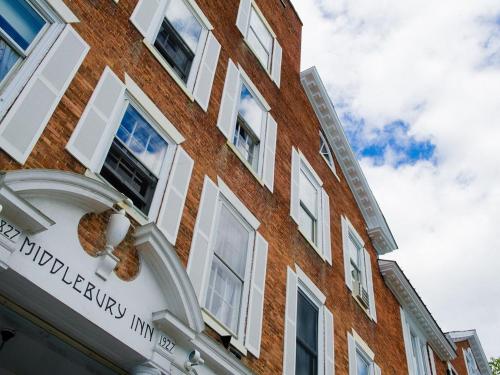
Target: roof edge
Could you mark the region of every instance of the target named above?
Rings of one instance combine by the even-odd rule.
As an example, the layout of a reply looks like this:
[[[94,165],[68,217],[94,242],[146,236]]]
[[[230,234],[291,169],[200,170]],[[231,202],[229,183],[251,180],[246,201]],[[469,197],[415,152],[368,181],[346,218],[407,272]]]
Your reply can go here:
[[[446,333],[447,337],[454,342],[459,342],[467,340],[469,344],[477,364],[482,375],[493,375],[487,358],[475,329],[471,330],[459,331],[453,331]]]

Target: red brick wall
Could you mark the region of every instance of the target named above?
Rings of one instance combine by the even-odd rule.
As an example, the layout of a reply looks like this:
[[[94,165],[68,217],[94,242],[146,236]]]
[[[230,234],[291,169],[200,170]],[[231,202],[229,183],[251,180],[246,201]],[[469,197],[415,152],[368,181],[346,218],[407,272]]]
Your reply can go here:
[[[457,347],[456,352],[457,356],[451,363],[459,375],[468,375],[465,358],[464,355],[463,350],[467,350],[470,346],[468,340],[464,340],[464,341],[457,342],[455,343]]]
[[[365,229],[365,222],[339,166],[340,183],[334,176],[319,154],[319,125],[303,91],[299,78],[300,61],[301,23],[290,6],[284,7],[280,1],[256,0],[283,47],[282,84],[279,90],[244,43],[235,23],[239,0],[197,0],[198,4],[215,28],[214,33],[222,47],[209,107],[207,113],[189,99],[144,46],[142,37],[129,20],[137,0],[95,1],[66,1],[81,21],[74,26],[91,47],[90,51],[28,160],[23,168],[51,168],[84,173],[84,168],[65,151],[65,146],[105,66],[109,65],[123,80],[125,71],[134,79],[185,137],[184,149],[196,160],[177,242],[177,251],[182,263],[187,263],[195,219],[197,215],[204,175],[214,179],[219,175],[261,222],[260,231],[270,244],[265,299],[261,358],[257,360],[251,356],[242,360],[258,374],[278,374],[282,372],[286,271],[286,267],[298,264],[327,296],[327,306],[333,311],[335,322],[335,361],[337,374],[348,374],[347,332],[354,328],[375,352],[375,359],[385,375],[398,375],[407,373],[398,303],[384,283],[377,266],[376,255]],[[274,194],[261,186],[226,144],[226,140],[215,126],[229,57],[242,66],[271,106],[271,113],[278,123],[278,134]],[[296,225],[289,217],[291,153],[292,146],[299,147],[321,178],[330,197],[333,258],[333,268],[324,263],[298,232]],[[363,238],[371,255],[378,320],[377,325],[371,321],[351,296],[344,282],[341,230],[341,215],[346,215]],[[15,169],[21,167],[0,150],[0,169]],[[131,274],[137,265],[129,260]]]

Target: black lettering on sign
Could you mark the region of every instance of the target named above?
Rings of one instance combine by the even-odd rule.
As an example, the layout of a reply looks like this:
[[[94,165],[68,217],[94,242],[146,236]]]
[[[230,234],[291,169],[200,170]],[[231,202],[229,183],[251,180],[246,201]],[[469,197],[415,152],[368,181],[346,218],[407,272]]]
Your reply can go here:
[[[66,276],[67,276],[69,270],[69,266],[66,266],[65,272],[64,273],[62,277],[62,281],[67,285],[71,285],[73,282],[74,281],[70,281],[66,280]]]
[[[116,301],[112,298],[108,296],[108,298],[105,309],[105,312],[109,310],[110,315],[113,316],[114,316],[113,313],[112,308],[115,304],[116,306]]]
[[[115,315],[115,319],[122,319],[125,315],[127,309],[126,308],[126,307],[123,308],[123,312],[121,308],[122,306],[119,302],[118,304],[118,313],[116,317]]]
[[[38,260],[38,265],[43,266],[45,266],[53,257],[53,255],[46,250],[44,250],[41,257],[40,258],[39,262]]]
[[[17,237],[18,237],[21,232],[13,226],[6,222],[5,220],[1,219],[0,222],[0,234],[4,237],[12,241],[13,240]]]
[[[77,284],[80,283],[86,279],[79,274],[77,274],[77,276],[73,284],[73,289],[79,293],[81,294],[82,290],[77,288]]]
[[[50,271],[51,274],[55,274],[61,270],[64,265],[64,263],[62,262],[57,258],[56,257]]]
[[[171,353],[173,353],[173,351],[176,345],[174,341],[162,334],[160,334],[160,339],[158,345],[162,348]]]
[[[95,285],[89,281],[87,285],[86,289],[84,293],[84,297],[85,297],[90,301],[92,301],[93,297],[92,294],[92,290],[95,289]]]

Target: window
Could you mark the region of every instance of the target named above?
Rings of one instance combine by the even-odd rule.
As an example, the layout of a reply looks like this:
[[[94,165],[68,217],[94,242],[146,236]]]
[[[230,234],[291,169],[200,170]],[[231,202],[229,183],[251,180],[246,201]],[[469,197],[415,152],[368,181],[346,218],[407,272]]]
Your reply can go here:
[[[265,186],[272,192],[274,185],[274,168],[277,132],[277,124],[270,113],[270,107],[244,71],[229,60],[227,72],[217,125],[227,140],[228,144],[260,184]]]
[[[334,347],[333,334],[334,326],[333,315],[326,305],[326,297],[300,268],[296,265],[296,273],[288,266],[286,293],[284,354],[283,373],[289,375],[333,375],[334,369]]]
[[[320,131],[320,151],[319,149],[320,154],[328,165],[337,178],[338,180],[338,175],[337,175],[334,161],[333,154],[331,150],[331,148],[326,140],[325,136]]]
[[[352,329],[352,334],[348,331],[348,348],[349,370],[349,375],[380,375],[381,371],[379,367],[374,361],[375,355],[373,352],[363,339]]]
[[[365,311],[370,318],[376,322],[377,320],[374,291],[373,288],[373,280],[370,254],[364,245],[364,241],[347,218],[343,215],[341,219],[343,243],[345,282],[348,288],[352,291],[352,295]]]
[[[471,349],[469,347],[468,349],[463,351],[466,364],[468,372],[468,375],[480,375],[480,372],[478,368],[473,354]]]
[[[86,174],[108,183],[131,200],[134,206],[123,203],[129,215],[141,224],[155,222],[171,243],[175,244],[193,166],[193,161],[180,145],[185,140],[182,136],[151,100],[126,73],[124,83],[114,74],[110,68],[106,67],[66,147],[69,152],[87,168]]]
[[[298,225],[299,231],[321,257],[324,260],[331,264],[332,260],[331,255],[331,238],[329,198],[322,186],[322,181],[302,154],[294,148],[292,148],[291,205],[291,209],[290,213],[292,218]]]
[[[300,174],[300,203],[299,224],[299,228],[309,240],[313,242],[318,247],[318,210],[320,195],[320,187],[314,179],[306,170],[301,169]]]
[[[297,336],[296,343],[297,347],[296,352],[296,374],[305,374],[315,375],[318,371],[318,330],[319,310],[317,306],[305,295],[303,291],[299,289],[297,299]]]
[[[197,5],[194,0],[160,0],[153,2],[149,0],[139,0],[137,5],[131,17],[132,22],[145,38],[144,43],[154,56],[192,100],[196,100],[205,111],[207,111],[214,77],[220,51],[220,45],[211,31],[213,27]],[[164,17],[155,17],[160,13]]]
[[[280,87],[282,50],[271,28],[260,10],[253,0],[241,0],[240,3],[236,24],[243,36],[245,41],[260,63],[276,84]]]
[[[196,220],[187,271],[201,306],[205,322],[221,336],[230,337],[230,345],[245,356],[249,352],[259,358],[260,349],[268,244],[257,230],[260,223],[219,177],[217,185],[205,176],[200,206]]]
[[[32,5],[25,0],[0,0],[0,7],[3,11],[0,15],[0,83],[2,83],[15,68],[20,63],[24,60],[33,49],[33,47],[47,25],[47,21],[39,12],[34,9]]]
[[[241,320],[242,304],[242,298],[245,293],[245,285],[248,289],[248,268],[253,242],[253,231],[249,224],[232,209],[227,201],[222,200],[220,204],[219,219],[217,225],[214,252],[211,268],[205,306],[229,331],[237,337]]]
[[[412,349],[413,361],[415,372],[416,375],[427,375],[426,370],[427,367],[424,364],[427,359],[425,352],[425,346],[421,344],[421,340],[418,338],[417,334],[412,331],[410,331]]]
[[[100,173],[112,185],[131,199],[136,207],[146,215],[148,215],[160,175],[165,172],[168,143],[138,111],[133,105],[128,104]]]
[[[262,131],[265,127],[266,113],[264,109],[244,82],[242,82],[238,110],[236,125],[233,142],[243,158],[246,160],[256,173],[258,173],[260,154],[260,140],[262,137]]]
[[[0,148],[21,164],[25,163],[88,51],[89,47],[69,23],[79,21],[62,1],[28,0],[0,0]]]
[[[411,316],[401,308],[401,317],[403,332],[406,353],[409,371],[409,375],[431,375],[435,364],[430,363],[430,356],[432,351],[427,349],[427,342],[422,332],[418,327]]]

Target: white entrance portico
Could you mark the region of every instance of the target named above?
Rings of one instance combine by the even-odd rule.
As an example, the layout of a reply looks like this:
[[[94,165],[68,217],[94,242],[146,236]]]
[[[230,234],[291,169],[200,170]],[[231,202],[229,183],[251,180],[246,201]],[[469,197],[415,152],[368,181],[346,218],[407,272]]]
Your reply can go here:
[[[190,373],[185,365],[192,350],[198,350],[205,362],[195,367],[193,374],[250,374],[249,370],[227,351],[203,333],[204,325],[198,301],[187,274],[173,247],[154,223],[131,229],[140,260],[140,271],[132,281],[124,281],[112,273],[105,279],[96,274],[102,257],[92,257],[84,251],[78,237],[78,226],[81,218],[89,212],[99,213],[110,209],[126,198],[107,185],[84,176],[66,172],[42,170],[21,170],[0,175],[0,270],[0,296],[20,306],[125,372],[136,374],[175,374]],[[94,234],[103,237],[104,232]]]

